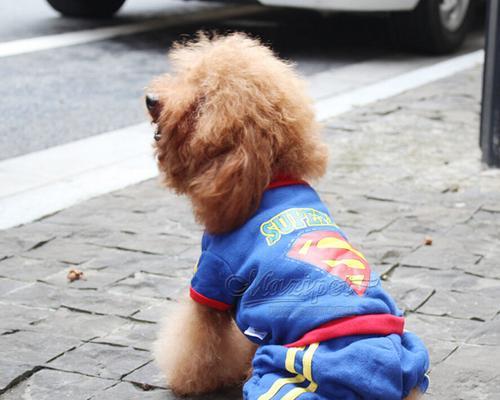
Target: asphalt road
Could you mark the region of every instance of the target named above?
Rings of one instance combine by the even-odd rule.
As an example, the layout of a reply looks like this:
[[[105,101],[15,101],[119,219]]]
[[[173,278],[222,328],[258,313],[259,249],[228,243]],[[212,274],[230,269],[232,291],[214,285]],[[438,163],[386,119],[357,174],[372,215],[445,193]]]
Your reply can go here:
[[[216,21],[166,26],[162,29],[83,44],[0,58],[0,116],[0,160],[9,158],[146,121],[141,95],[151,78],[168,70],[166,54],[173,41],[202,29],[224,31],[241,30],[260,37],[283,57],[295,61],[300,72],[308,78],[323,72],[369,60],[395,56],[405,63],[422,63],[422,57],[398,48],[386,19],[370,16],[326,15],[308,11],[270,9],[255,15]],[[206,8],[205,3],[159,0],[129,0],[116,18],[109,20],[85,20],[62,18],[42,0],[15,0],[0,4],[0,44],[10,41],[138,22],[166,15],[185,7],[187,13]],[[461,52],[468,52],[479,48],[484,44],[480,27],[475,29]]]

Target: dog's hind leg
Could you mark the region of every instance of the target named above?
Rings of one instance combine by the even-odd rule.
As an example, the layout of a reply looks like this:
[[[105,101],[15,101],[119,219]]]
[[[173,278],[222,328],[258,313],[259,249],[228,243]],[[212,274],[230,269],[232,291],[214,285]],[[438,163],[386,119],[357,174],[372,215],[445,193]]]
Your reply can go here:
[[[419,390],[417,389],[413,389],[410,393],[404,400],[418,400],[422,398],[423,397],[423,393]]]
[[[175,315],[169,315],[155,345],[155,358],[165,375],[169,386],[176,394],[182,395],[207,393],[222,387],[239,384],[248,376],[251,366],[251,360],[255,351],[255,346],[242,335],[235,325],[229,312],[222,312],[191,301],[180,305]]]

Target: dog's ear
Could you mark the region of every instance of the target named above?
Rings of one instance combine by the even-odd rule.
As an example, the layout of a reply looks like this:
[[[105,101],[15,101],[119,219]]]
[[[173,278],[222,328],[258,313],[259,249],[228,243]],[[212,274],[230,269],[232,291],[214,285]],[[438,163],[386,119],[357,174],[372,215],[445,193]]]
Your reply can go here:
[[[201,174],[190,182],[189,192],[197,219],[203,224],[209,233],[223,233],[231,231],[245,222],[258,208],[262,195],[270,181],[272,176],[272,148],[264,133],[250,126],[240,127],[244,132],[231,132],[231,137],[241,139],[236,143],[216,144],[204,143],[203,149],[209,161]]]

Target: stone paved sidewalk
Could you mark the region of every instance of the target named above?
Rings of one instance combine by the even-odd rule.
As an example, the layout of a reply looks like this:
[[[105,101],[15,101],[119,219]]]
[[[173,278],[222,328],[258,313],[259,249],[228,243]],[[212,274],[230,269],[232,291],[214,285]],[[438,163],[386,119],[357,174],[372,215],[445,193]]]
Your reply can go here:
[[[500,171],[483,169],[477,144],[481,72],[478,68],[335,118],[324,128],[332,159],[327,175],[317,186],[339,223],[382,275],[386,286],[407,313],[407,328],[419,334],[430,348],[432,362],[430,399],[500,399],[500,210]],[[201,230],[193,221],[188,203],[166,192],[153,180],[86,202],[31,224],[0,232],[0,391],[2,399],[174,399],[163,383],[149,351],[159,321],[186,291],[198,253]],[[83,271],[86,279],[68,283],[66,276],[71,267]],[[237,392],[212,396],[219,399],[239,398]],[[432,238],[432,245],[425,245],[426,237]]]

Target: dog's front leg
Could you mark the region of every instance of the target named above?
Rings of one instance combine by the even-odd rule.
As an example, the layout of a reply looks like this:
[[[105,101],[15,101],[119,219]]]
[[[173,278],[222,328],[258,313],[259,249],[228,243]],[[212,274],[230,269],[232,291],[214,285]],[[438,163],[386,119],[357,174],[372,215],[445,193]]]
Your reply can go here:
[[[166,377],[169,387],[177,394],[182,395],[207,393],[222,387],[241,383],[247,376],[251,366],[251,360],[255,351],[255,346],[242,335],[235,325],[229,312],[218,311],[191,301],[180,305],[176,313],[167,319],[155,345],[155,357]]]

